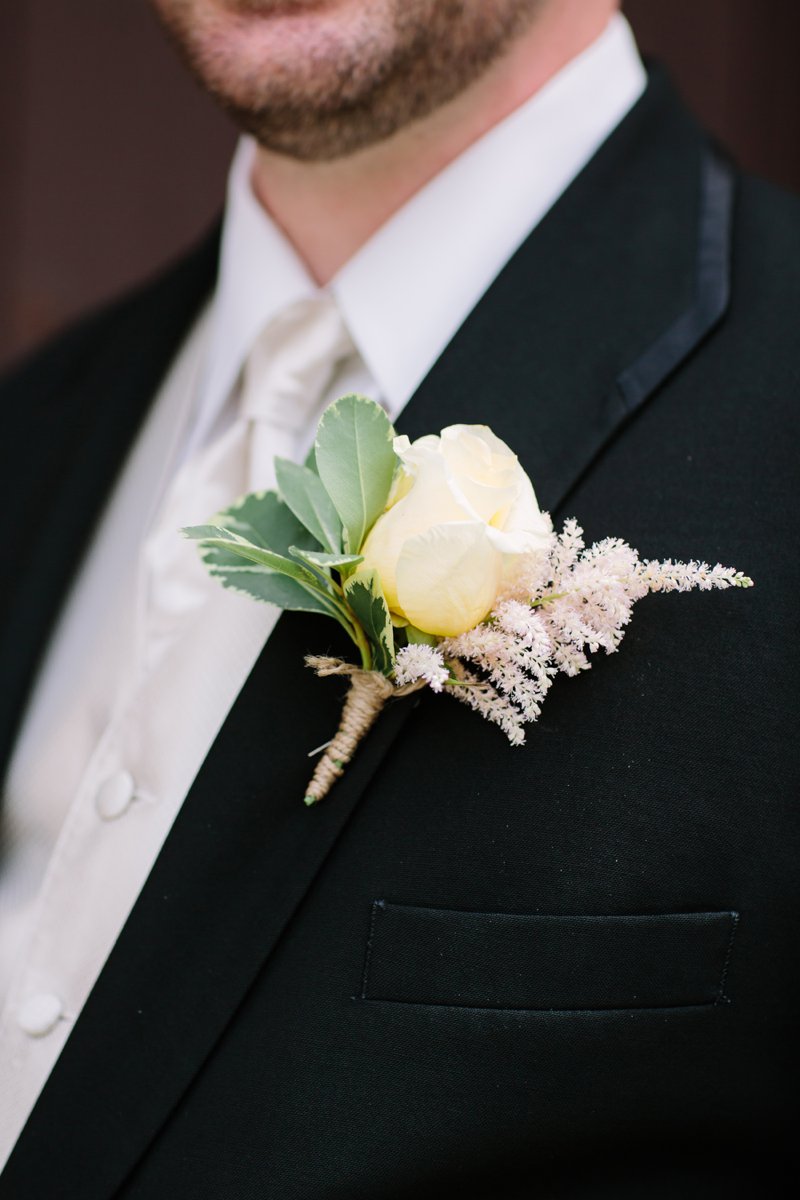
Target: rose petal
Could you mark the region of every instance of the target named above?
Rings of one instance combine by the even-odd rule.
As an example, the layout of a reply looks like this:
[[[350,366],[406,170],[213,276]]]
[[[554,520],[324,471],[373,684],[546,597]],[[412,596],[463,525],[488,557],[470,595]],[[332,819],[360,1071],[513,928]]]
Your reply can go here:
[[[533,532],[545,537],[552,532],[552,522],[548,514],[540,510],[533,486],[530,479],[524,471],[520,468],[519,488],[517,497],[508,514],[503,528],[510,530],[521,529]]]
[[[472,519],[474,515],[465,500],[449,483],[443,458],[437,456],[414,483],[410,490],[379,518],[368,535],[361,550],[364,559],[362,569],[374,568],[378,573],[388,605],[394,612],[399,610],[396,579],[397,562],[403,547],[407,540],[429,529],[433,522],[458,522]]]
[[[462,521],[439,524],[405,541],[397,563],[396,576],[399,609],[414,626],[426,632],[441,636],[454,636],[476,626],[492,608],[502,580],[503,556],[496,549],[487,535],[487,528],[483,523]]]
[[[477,482],[485,485],[505,487],[512,484],[520,470],[517,455],[485,425],[454,425],[445,428],[441,435],[442,452],[451,469],[459,476],[465,475]]]

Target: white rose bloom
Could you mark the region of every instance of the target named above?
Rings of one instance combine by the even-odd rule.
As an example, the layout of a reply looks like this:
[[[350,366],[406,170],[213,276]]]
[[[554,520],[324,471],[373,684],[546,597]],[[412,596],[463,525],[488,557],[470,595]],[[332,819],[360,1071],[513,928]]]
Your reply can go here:
[[[548,516],[540,511],[531,483],[514,453],[486,426],[455,425],[411,443],[406,436],[395,438],[394,446],[404,469],[389,499],[387,509],[375,523],[362,548],[364,567],[377,569],[390,610],[424,632],[442,636],[455,636],[475,626],[491,611],[502,584],[519,555],[545,547],[552,527]]]

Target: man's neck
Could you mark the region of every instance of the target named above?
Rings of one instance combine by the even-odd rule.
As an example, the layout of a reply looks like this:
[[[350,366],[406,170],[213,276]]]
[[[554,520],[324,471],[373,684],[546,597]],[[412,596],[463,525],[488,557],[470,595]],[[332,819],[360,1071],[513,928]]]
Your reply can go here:
[[[586,5],[586,0],[561,0],[545,7],[533,24],[479,80],[446,105],[389,138],[355,154],[330,162],[302,162],[259,148],[253,169],[253,185],[257,198],[287,236],[319,285],[325,285],[383,223],[422,187],[479,138],[543,87],[558,71],[600,36],[617,4],[613,1]]]

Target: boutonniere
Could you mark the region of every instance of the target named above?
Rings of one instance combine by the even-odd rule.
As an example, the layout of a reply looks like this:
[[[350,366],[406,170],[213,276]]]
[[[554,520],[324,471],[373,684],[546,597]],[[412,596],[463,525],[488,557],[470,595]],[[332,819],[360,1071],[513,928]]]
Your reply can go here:
[[[310,655],[305,660],[319,675],[343,675],[349,683],[338,730],[323,751],[305,794],[307,805],[323,799],[388,700],[425,688],[454,697],[497,724],[515,747],[524,743],[526,724],[535,721],[557,673],[574,676],[590,667],[590,653],[617,651],[636,602],[650,592],[753,586],[751,580],[734,569],[697,562],[647,561],[622,540],[610,537],[585,548],[581,527],[571,518],[557,534],[547,514],[539,510],[532,484],[515,455],[487,426],[455,425],[412,442],[396,435],[381,406],[363,396],[345,395],[322,415],[313,451],[304,466],[276,458],[277,490],[250,494],[216,516],[211,524],[183,531],[198,542],[206,567],[223,585],[284,609],[311,611],[338,621],[354,644],[357,662]]]

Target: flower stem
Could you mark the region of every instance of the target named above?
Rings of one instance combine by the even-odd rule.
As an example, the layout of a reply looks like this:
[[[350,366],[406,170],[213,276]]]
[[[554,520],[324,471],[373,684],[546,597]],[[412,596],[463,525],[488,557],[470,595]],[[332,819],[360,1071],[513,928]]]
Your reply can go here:
[[[547,594],[537,599],[530,602],[530,607],[535,608],[543,606],[549,603],[565,597],[570,593],[567,592],[562,592],[556,593]]]
[[[373,666],[371,650],[368,640],[361,625],[355,617],[351,615],[352,626],[351,635],[352,639],[360,651],[362,668],[366,671],[372,670]]]
[[[350,686],[346,697],[338,730],[324,752],[316,767],[311,781],[306,790],[305,803],[309,806],[318,802],[324,798],[337,778],[341,776],[361,741],[373,724],[394,688],[386,679],[375,672],[352,670],[350,677]]]

